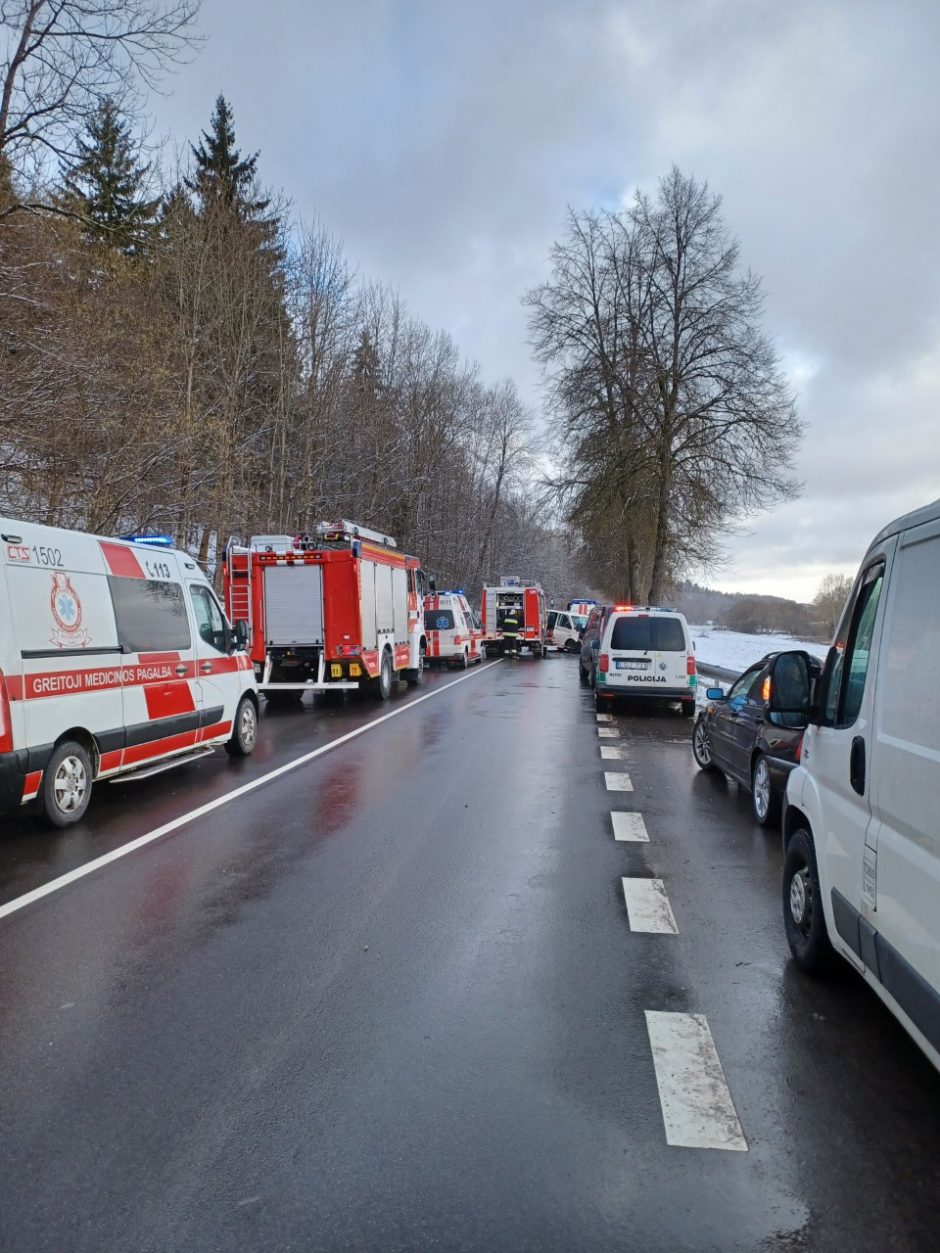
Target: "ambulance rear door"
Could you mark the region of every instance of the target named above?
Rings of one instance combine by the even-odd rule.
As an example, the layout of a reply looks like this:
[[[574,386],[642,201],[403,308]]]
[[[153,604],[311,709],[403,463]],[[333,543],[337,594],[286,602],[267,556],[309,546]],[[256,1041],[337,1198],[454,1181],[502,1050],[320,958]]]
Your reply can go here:
[[[29,749],[24,797],[35,796],[53,745],[69,729],[80,728],[95,736],[103,754],[116,751],[118,762],[123,741],[122,662],[104,564],[95,539],[76,533],[24,525],[13,557],[7,545],[5,556],[12,625],[11,653],[17,653],[22,669],[19,684],[7,676],[18,746]]]

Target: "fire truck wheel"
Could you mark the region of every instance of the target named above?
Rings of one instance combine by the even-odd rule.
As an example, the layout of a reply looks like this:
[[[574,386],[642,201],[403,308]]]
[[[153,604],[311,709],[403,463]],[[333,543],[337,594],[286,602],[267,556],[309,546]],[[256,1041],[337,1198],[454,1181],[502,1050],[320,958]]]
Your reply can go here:
[[[265,699],[268,706],[273,709],[282,709],[295,707],[303,701],[303,692],[298,690],[289,690],[287,691],[265,691]]]
[[[73,741],[65,741],[55,748],[43,773],[40,794],[41,808],[47,821],[57,827],[64,827],[79,821],[86,811],[91,796],[93,771],[89,755],[83,746]]]
[[[390,697],[393,681],[392,654],[387,650],[382,655],[379,676],[372,681],[372,692],[376,700],[385,701]]]
[[[428,664],[426,654],[426,647],[422,644],[419,651],[419,663],[417,669],[409,669],[404,672],[406,683],[410,686],[420,686],[423,680],[423,673]]]
[[[257,737],[257,710],[252,697],[246,694],[242,696],[236,711],[232,736],[225,745],[226,752],[232,756],[241,757],[250,755],[254,749]]]

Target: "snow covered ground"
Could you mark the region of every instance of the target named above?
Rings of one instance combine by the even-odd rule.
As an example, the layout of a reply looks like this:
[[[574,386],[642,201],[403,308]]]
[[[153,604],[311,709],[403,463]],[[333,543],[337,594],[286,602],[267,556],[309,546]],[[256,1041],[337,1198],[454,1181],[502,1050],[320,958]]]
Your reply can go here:
[[[749,665],[770,652],[792,649],[802,649],[824,660],[829,646],[818,642],[807,642],[786,635],[768,634],[750,634],[719,629],[711,627],[689,625],[695,646],[696,658],[700,667],[709,665],[741,672]]]

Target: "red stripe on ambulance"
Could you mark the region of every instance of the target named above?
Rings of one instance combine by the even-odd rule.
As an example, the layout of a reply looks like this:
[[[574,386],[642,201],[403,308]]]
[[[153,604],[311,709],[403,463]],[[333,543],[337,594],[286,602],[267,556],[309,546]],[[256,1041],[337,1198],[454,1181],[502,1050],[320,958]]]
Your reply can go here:
[[[111,543],[104,541],[99,541],[100,547],[111,574],[115,576],[144,579],[145,575],[134,552],[128,547],[122,544]]]

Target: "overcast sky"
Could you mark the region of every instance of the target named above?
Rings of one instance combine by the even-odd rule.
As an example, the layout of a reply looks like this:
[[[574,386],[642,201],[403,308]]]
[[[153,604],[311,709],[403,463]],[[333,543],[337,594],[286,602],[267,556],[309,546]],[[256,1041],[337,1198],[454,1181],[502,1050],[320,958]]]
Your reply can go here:
[[[208,39],[196,59],[167,82],[168,96],[153,101],[157,131],[179,146],[205,126],[220,90],[233,105],[242,150],[260,150],[259,173],[266,184],[284,189],[299,216],[318,216],[339,236],[361,273],[394,284],[417,316],[449,331],[490,380],[511,375],[537,413],[542,402],[519,296],[546,275],[548,248],[562,230],[566,207],[616,207],[677,164],[718,191],[745,264],[764,277],[767,325],[797,387],[808,433],[796,471],[806,485],[801,500],[760,516],[728,541],[729,562],[707,579],[714,586],[811,598],[822,573],[854,570],[875,530],[896,515],[940,496],[940,246],[940,2],[934,0],[482,0],[203,0],[200,29]]]

